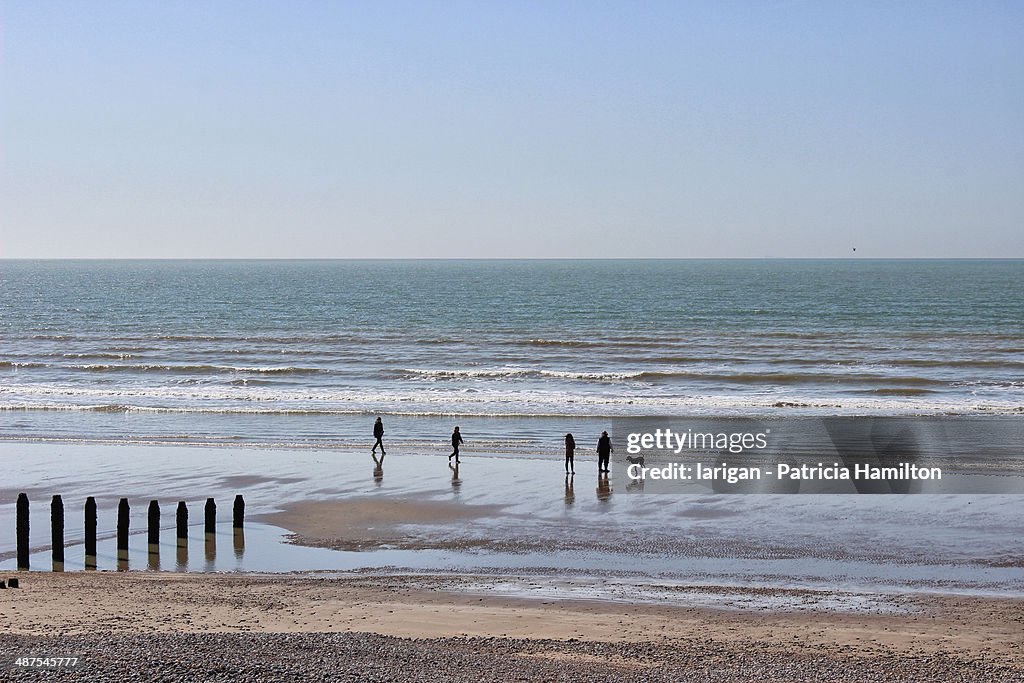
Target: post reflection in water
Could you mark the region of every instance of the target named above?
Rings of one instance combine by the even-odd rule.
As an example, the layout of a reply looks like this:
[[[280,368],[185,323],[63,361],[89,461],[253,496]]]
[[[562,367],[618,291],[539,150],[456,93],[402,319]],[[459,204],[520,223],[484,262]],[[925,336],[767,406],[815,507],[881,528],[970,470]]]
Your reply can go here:
[[[188,510],[185,501],[179,502],[175,517],[173,546],[166,537],[161,543],[160,507],[155,499],[150,503],[145,533],[131,533],[128,501],[123,497],[119,503],[116,534],[110,539],[114,552],[113,556],[97,553],[95,502],[91,497],[86,504],[84,543],[74,551],[82,553],[73,559],[75,565],[83,561],[85,570],[100,570],[99,562],[104,562],[104,568],[123,572],[132,570],[192,572],[199,571],[211,572],[231,568],[240,569],[245,555],[244,502],[240,494],[235,500],[231,527],[216,522],[214,499],[208,499],[202,538],[203,555],[189,558],[189,546],[199,542],[199,528],[188,525]],[[52,555],[53,572],[63,571],[63,559],[60,555],[62,537],[59,517],[51,512],[51,547],[37,552],[37,556]],[[222,551],[227,553],[226,547],[229,542],[233,551],[234,562],[229,554],[217,558],[217,544],[225,546]],[[231,528],[231,537],[227,536],[227,529]]]
[[[565,477],[565,490],[564,497],[566,506],[570,506],[573,505],[575,499],[574,488],[574,475],[567,474]]]
[[[205,555],[205,559],[207,566],[207,571],[213,571],[216,558],[216,534],[208,532],[204,534],[205,538],[204,547]]]
[[[235,557],[239,561],[243,560],[245,549],[245,543],[244,528],[233,528],[233,548]]]
[[[195,565],[191,570],[215,571],[217,559],[217,533],[203,533],[203,565]],[[179,572],[189,572],[189,539],[180,537],[176,539],[176,561],[175,570]],[[243,528],[232,528],[232,546],[234,557],[239,562],[243,560],[245,552],[245,533]],[[161,567],[159,554],[150,547],[148,569],[160,571]]]
[[[188,543],[187,538],[177,537],[176,560],[176,571],[183,572],[187,570],[188,562]]]
[[[148,543],[148,556],[147,569],[154,571],[159,571],[161,568],[160,562],[159,545],[152,543]]]

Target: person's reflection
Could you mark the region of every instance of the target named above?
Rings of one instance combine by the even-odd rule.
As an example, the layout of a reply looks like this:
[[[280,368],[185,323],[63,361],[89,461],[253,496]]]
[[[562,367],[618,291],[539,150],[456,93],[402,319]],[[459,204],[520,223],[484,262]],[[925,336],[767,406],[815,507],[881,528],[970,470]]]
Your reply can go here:
[[[384,455],[383,452],[378,460],[376,454],[370,454],[374,462],[373,478],[376,485],[379,486],[382,484],[383,476],[383,467]]]
[[[573,505],[575,499],[574,490],[574,475],[570,474],[565,474],[565,492],[564,496],[565,500],[565,504],[567,507]]]
[[[607,472],[601,472],[599,475],[597,489],[597,497],[600,502],[607,502],[610,498],[612,491],[609,478]]]
[[[452,475],[451,484],[454,492],[458,493],[460,486],[461,488],[462,481],[459,477],[459,464],[457,463],[453,464],[449,463],[449,467],[452,471]]]

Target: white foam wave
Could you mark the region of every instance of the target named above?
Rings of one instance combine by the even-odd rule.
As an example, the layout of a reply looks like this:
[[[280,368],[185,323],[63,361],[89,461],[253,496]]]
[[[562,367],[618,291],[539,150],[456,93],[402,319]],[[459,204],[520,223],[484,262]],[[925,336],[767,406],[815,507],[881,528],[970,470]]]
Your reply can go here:
[[[508,367],[483,369],[426,369],[410,368],[404,369],[400,372],[411,377],[440,378],[448,379],[548,377],[552,378],[601,381],[638,379],[645,375],[645,371],[607,372],[564,371],[541,369],[534,369],[522,367],[512,366]]]
[[[377,413],[418,415],[559,416],[597,416],[770,413],[799,414],[879,414],[902,415],[937,414],[1021,414],[1024,410],[1019,399],[952,400],[928,396],[851,396],[823,398],[819,396],[782,393],[750,395],[660,395],[633,393],[578,393],[545,390],[473,391],[439,388],[416,390],[324,389],[236,386],[194,386],[114,388],[38,384],[19,387],[0,387],[0,410],[72,410],[76,411],[265,414],[350,414]]]
[[[67,366],[72,369],[101,372],[157,372],[202,374],[221,373],[283,374],[318,374],[328,371],[318,368],[290,366],[241,366],[198,364],[126,364],[93,363],[89,364],[74,364]]]

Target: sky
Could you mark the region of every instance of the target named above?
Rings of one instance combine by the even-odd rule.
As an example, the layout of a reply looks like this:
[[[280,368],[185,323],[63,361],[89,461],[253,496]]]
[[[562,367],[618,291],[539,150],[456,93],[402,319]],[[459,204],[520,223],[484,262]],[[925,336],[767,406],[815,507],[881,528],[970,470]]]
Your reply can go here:
[[[1024,257],[1024,2],[536,2],[92,1],[0,0],[0,258],[622,257]]]

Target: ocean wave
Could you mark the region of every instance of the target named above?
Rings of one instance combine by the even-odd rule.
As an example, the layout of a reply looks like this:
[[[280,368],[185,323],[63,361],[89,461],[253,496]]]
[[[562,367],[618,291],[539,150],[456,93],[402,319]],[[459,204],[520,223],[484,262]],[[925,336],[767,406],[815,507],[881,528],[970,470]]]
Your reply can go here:
[[[797,331],[775,330],[753,331],[750,336],[772,339],[811,340],[827,340],[841,335],[839,333],[831,331]]]
[[[955,387],[964,387],[974,389],[980,388],[985,389],[990,389],[994,388],[1003,389],[1017,389],[1024,388],[1024,379],[1013,380],[1011,379],[1003,380],[987,380],[983,381],[975,380],[966,380],[956,381],[951,384]]]
[[[118,339],[127,340],[170,342],[209,342],[221,344],[236,344],[243,343],[264,345],[268,344],[288,346],[297,345],[339,344],[354,345],[363,344],[376,345],[384,341],[407,340],[404,335],[380,333],[368,334],[354,332],[348,333],[299,334],[293,335],[267,334],[238,335],[226,334],[157,334],[140,337],[122,337]]]
[[[474,378],[507,378],[546,377],[564,379],[595,380],[621,380],[638,378],[644,375],[643,371],[627,372],[595,372],[543,370],[524,368],[507,367],[491,369],[402,369],[398,374],[410,377],[440,378],[445,379]]]
[[[61,331],[52,333],[40,332],[25,335],[29,339],[39,341],[56,341],[66,343],[86,342],[107,343],[135,346],[145,344],[142,348],[155,349],[173,343],[190,343],[205,342],[217,344],[229,344],[248,343],[259,344],[306,345],[322,343],[376,344],[383,340],[406,340],[406,336],[394,333],[366,335],[356,331],[350,332],[326,332],[319,334],[267,334],[191,333],[116,334],[111,336],[103,333],[73,333]]]
[[[685,379],[706,382],[718,382],[748,385],[790,385],[813,384],[837,384],[846,383],[852,386],[860,384],[906,384],[936,386],[943,386],[948,384],[942,380],[923,377],[890,376],[855,373],[825,372],[817,373],[795,372],[791,373],[781,372],[776,373],[746,372],[711,372],[658,371],[640,373],[639,379]]]
[[[949,382],[928,377],[832,372],[729,372],[680,369],[610,371],[590,371],[539,369],[520,367],[501,367],[503,368],[435,369],[405,368],[393,374],[399,378],[428,378],[449,380],[468,379],[554,378],[569,380],[585,380],[603,382],[678,380],[755,385],[833,384],[846,383],[853,386],[860,384],[905,384],[927,386],[947,386]]]
[[[67,367],[77,370],[82,370],[94,372],[153,372],[176,373],[204,374],[211,373],[243,373],[285,375],[300,375],[321,374],[329,371],[324,369],[307,367],[285,366],[258,366],[254,367],[222,365],[196,364],[177,365],[173,364],[112,364],[98,363],[96,364],[73,364]]]
[[[867,390],[860,392],[881,396],[920,396],[938,393],[932,390],[924,388],[898,387],[888,387],[884,388],[878,388]]]
[[[1024,361],[1019,360],[979,359],[957,359],[953,358],[945,359],[898,359],[883,359],[884,364],[896,367],[959,368],[971,368],[1014,369],[1024,369]]]
[[[0,411],[80,411],[104,413],[159,413],[261,415],[361,415],[380,414],[421,416],[556,417],[616,417],[650,415],[733,415],[772,414],[843,415],[866,414],[903,415],[970,414],[1019,414],[1024,410],[1019,397],[1002,399],[953,398],[926,391],[902,390],[835,397],[817,397],[803,394],[652,396],[636,395],[580,395],[567,392],[521,391],[499,392],[428,391],[378,392],[370,390],[340,390],[315,393],[308,390],[197,387],[191,390],[162,388],[136,390],[64,387],[24,387],[14,390],[0,386]]]
[[[226,383],[231,386],[247,387],[266,386],[274,386],[275,384],[274,380],[265,378],[243,377],[227,381]]]
[[[653,333],[649,336],[638,335],[597,337],[588,339],[581,338],[561,339],[542,338],[522,339],[505,339],[489,340],[489,343],[542,348],[550,347],[572,349],[586,348],[591,349],[605,349],[619,351],[626,349],[680,349],[691,350],[700,348],[719,349],[724,345],[748,348],[781,349],[798,349],[830,346],[837,342],[852,342],[852,347],[861,348],[860,343],[847,337],[841,338],[833,336],[801,335],[786,338],[792,341],[800,341],[804,343],[785,346],[771,342],[772,337],[766,338],[757,334],[730,334],[718,332],[712,335],[704,331],[693,335],[681,336],[666,335],[662,333]]]
[[[525,340],[514,340],[509,343],[515,345],[546,347],[588,348],[597,346],[618,345],[615,339],[602,340],[561,339],[529,339]]]

